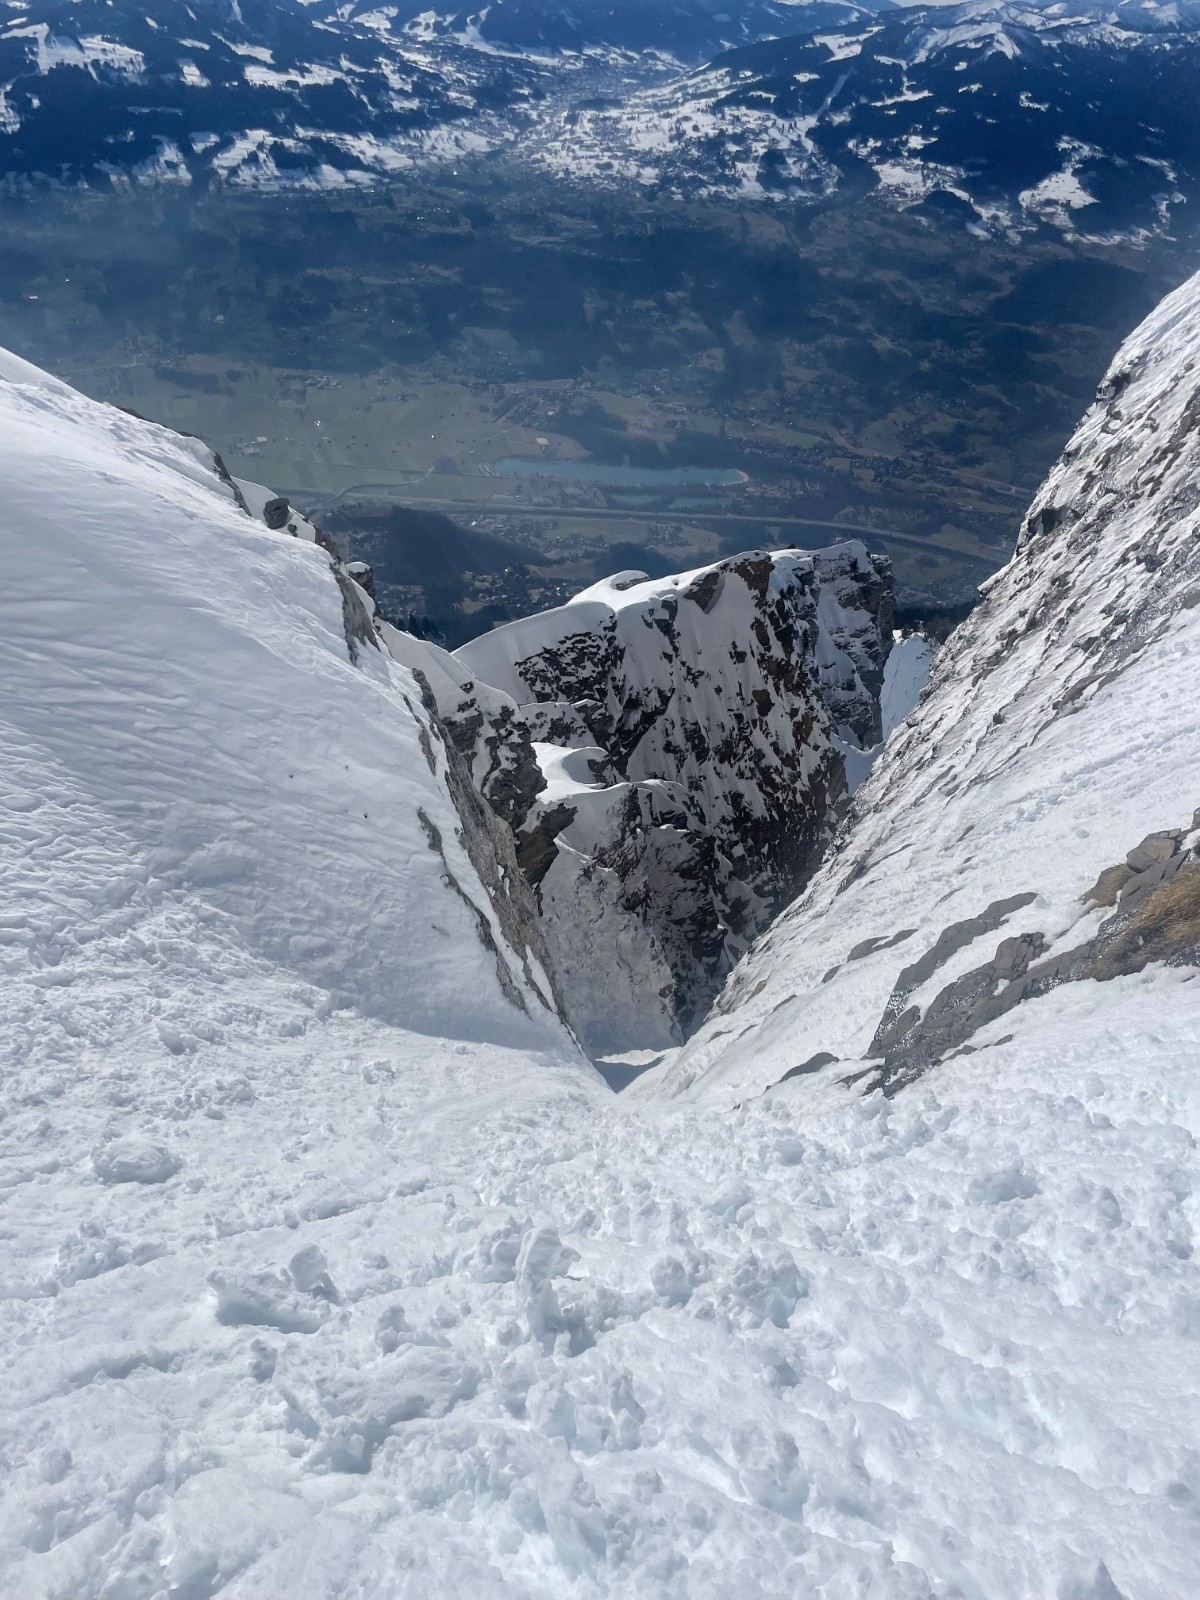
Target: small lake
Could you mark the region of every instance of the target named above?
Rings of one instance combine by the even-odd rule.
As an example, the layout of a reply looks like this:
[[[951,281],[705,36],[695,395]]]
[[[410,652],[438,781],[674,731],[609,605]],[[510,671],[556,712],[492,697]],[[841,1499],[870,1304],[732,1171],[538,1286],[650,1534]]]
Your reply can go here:
[[[605,464],[592,462],[544,459],[505,458],[492,464],[490,473],[504,477],[544,477],[576,482],[590,482],[617,488],[639,489],[703,487],[728,487],[747,482],[747,475],[738,469],[709,467],[646,468]]]

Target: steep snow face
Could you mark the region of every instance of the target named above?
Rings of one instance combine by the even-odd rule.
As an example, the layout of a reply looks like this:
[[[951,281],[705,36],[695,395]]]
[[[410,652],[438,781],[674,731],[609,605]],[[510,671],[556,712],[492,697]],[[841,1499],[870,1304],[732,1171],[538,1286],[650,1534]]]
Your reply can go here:
[[[936,649],[930,640],[918,632],[910,632],[896,640],[887,658],[880,704],[883,741],[887,740],[915,707],[928,682]]]
[[[661,581],[628,572],[591,587],[564,607],[504,626],[457,651],[458,668],[517,703],[537,742],[544,784],[518,835],[520,857],[537,889],[548,937],[575,1025],[593,1052],[676,1042],[705,1010],[733,961],[810,870],[829,836],[846,784],[846,753],[877,745],[881,732],[879,699],[890,640],[891,586],[886,562],[851,543],[820,552],[752,553]]]
[[[1200,987],[1148,963],[1194,964],[1200,939],[1200,882],[1194,850],[1200,800],[1200,719],[1194,686],[1200,661],[1200,282],[1197,277],[1165,301],[1120,351],[1092,408],[1033,504],[1012,563],[987,585],[983,602],[938,657],[924,704],[894,737],[856,800],[850,823],[817,877],[735,973],[708,1022],[663,1077],[667,1091],[729,1104],[792,1076],[791,1093],[809,1095],[834,1078],[897,1089],[956,1051],[979,1051],[977,1071],[1001,1072],[1000,1040],[1028,1040],[1075,1000],[1063,986],[1101,981],[1160,992],[1162,1005],[1200,1020]],[[1126,1044],[1135,1055],[1146,1044],[1131,1031]]]
[[[7,356],[0,367],[5,581],[0,603],[5,651],[3,717],[11,828],[6,911],[13,956],[37,958],[5,987],[9,1031],[58,1026],[47,1014],[46,996],[97,980],[103,949],[125,974],[126,1004],[89,1022],[98,1044],[110,1027],[142,1026],[175,1042],[194,1039],[184,978],[201,991],[217,979],[200,953],[188,977],[187,939],[222,947],[227,962],[267,963],[339,1004],[418,1031],[537,1047],[564,1039],[535,947],[541,942],[523,886],[504,866],[501,830],[474,832],[459,818],[449,789],[447,752],[411,677],[376,645],[360,590],[332,573],[325,551],[250,518],[203,445],[90,401]],[[153,1000],[155,965],[176,978],[165,1010]],[[159,923],[154,939],[128,931]]]

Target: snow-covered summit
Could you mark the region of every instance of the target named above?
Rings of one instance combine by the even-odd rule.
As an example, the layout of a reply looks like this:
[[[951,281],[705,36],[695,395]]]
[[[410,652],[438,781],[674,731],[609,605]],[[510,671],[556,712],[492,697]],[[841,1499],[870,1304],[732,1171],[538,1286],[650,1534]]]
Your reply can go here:
[[[1195,845],[1200,803],[1200,724],[1194,687],[1200,650],[1200,277],[1171,295],[1122,347],[1091,409],[1031,508],[1013,561],[986,586],[984,600],[939,655],[923,705],[895,736],[857,797],[851,822],[816,879],[737,970],[705,1028],[686,1047],[667,1079],[668,1089],[730,1104],[795,1074],[802,1094],[837,1078],[896,1088],[958,1050],[981,1051],[979,1071],[1003,1072],[1009,1039],[1028,1040],[1070,1004],[1063,986],[1102,980],[1155,989],[1163,1004],[1199,1016],[1200,994],[1189,970],[1200,941]]]

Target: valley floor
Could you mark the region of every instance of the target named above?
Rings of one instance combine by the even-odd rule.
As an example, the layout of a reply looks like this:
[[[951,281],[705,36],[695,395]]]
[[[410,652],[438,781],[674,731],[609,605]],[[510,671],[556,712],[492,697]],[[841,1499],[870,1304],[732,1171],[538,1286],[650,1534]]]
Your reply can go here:
[[[322,1010],[319,995],[266,973],[192,985],[192,1041],[178,1048],[35,1046],[4,1123],[2,1592],[76,1600],[320,1597],[829,1596],[1183,1600],[1200,1557],[1200,1406],[1195,1385],[1200,1289],[1192,1254],[1200,1112],[1194,979],[1162,970],[1033,1002],[1015,1039],[949,1065],[894,1102],[831,1091],[824,1106],[767,1097],[730,1115],[613,1098],[583,1063],[419,1037]],[[171,926],[156,914],[136,923],[144,959],[180,977]],[[68,1036],[95,1032],[81,986],[50,991]]]

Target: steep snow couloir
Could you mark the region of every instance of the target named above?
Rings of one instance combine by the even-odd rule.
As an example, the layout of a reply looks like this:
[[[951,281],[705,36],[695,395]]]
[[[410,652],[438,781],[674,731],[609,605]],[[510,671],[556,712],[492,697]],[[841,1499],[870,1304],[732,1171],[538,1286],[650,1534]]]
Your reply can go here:
[[[247,517],[203,448],[98,405],[1,356],[0,960],[0,1460],[0,1592],[46,1600],[420,1600],[452,1593],[480,1600],[931,1600],[954,1595],[1068,1600],[1178,1600],[1200,1567],[1197,1226],[1200,1016],[1190,931],[1196,763],[1199,280],[1162,307],[1119,358],[1107,392],[1036,504],[1022,547],[868,782],[835,858],[733,974],[717,1012],[664,1078],[675,1100],[610,1096],[559,1023],[518,873],[477,794],[529,816],[529,758],[503,744],[518,701],[496,689],[444,739],[429,704],[468,707],[475,679],[450,657],[421,682],[380,650],[358,591],[319,548]],[[596,750],[537,740],[551,782],[571,793]],[[842,1060],[758,1092],[823,1051]],[[872,1053],[881,1018],[896,1042]]]

